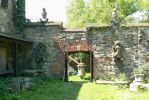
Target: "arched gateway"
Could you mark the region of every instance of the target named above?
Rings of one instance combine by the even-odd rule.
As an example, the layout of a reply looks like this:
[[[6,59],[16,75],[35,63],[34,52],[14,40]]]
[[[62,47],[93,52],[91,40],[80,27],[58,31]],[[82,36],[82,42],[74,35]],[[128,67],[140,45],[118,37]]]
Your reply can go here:
[[[64,52],[65,58],[65,68],[64,77],[64,81],[68,81],[68,55],[72,53],[79,52],[83,52],[88,54],[89,56],[89,65],[90,69],[91,79],[93,79],[93,53],[91,48],[91,44],[88,39],[87,31],[83,30],[64,30],[62,31],[61,31],[59,35],[56,36],[57,46],[59,46],[60,49]]]

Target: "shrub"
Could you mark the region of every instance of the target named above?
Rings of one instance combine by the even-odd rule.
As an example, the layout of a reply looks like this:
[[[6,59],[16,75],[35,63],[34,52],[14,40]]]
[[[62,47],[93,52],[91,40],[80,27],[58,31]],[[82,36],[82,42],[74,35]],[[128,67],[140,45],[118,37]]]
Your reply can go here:
[[[144,74],[144,77],[143,78],[145,82],[149,82],[149,62],[144,64],[138,68],[134,69],[133,72],[135,74]]]
[[[147,90],[147,88],[141,85],[138,85],[137,89],[138,87],[138,91],[142,91],[142,92],[146,90]]]
[[[4,94],[5,95],[9,93],[10,91],[11,90],[7,87],[8,81],[9,83],[8,79],[6,79],[0,78],[0,94]]]
[[[126,81],[127,79],[126,75],[123,73],[122,73],[118,75],[118,80],[121,81]]]

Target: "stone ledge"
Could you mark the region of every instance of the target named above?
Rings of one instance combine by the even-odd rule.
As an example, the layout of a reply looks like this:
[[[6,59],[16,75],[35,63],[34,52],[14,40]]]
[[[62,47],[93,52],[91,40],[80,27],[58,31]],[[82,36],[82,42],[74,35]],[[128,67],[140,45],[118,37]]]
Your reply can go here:
[[[121,25],[121,27],[149,27],[149,23],[137,23],[139,24],[135,23],[129,23],[131,24],[127,23],[129,24]]]
[[[43,70],[23,70],[22,75],[23,76],[39,76],[45,74],[45,71]]]
[[[121,84],[128,84],[128,82],[126,81],[115,81],[117,82],[111,81],[102,81],[98,80],[97,79],[96,84],[114,84],[112,85]]]
[[[70,33],[86,33],[87,32],[86,29],[81,28],[83,29],[76,28],[78,29],[67,29],[61,30],[61,32]]]
[[[31,27],[44,26],[59,26],[63,27],[63,23],[61,22],[55,22],[51,21],[51,22],[44,23],[40,22],[34,22],[28,23],[27,22],[26,27]]]
[[[14,40],[18,40],[19,41],[32,43],[32,41],[26,38],[22,38],[18,36],[15,36],[13,33],[12,35],[0,32],[0,37],[2,37]]]
[[[123,24],[119,26],[122,28],[130,28],[133,27],[131,28],[136,27],[149,27],[149,23],[137,23],[139,24],[135,23],[126,23],[128,24]],[[113,27],[112,24],[104,24],[102,25],[89,25],[86,27],[87,31],[89,31],[95,29],[95,30],[99,29],[112,28]]]

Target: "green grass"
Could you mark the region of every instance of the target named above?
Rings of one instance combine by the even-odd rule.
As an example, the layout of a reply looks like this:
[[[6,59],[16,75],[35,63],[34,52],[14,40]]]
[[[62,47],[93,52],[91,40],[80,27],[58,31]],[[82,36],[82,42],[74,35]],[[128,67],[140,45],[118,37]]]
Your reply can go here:
[[[101,85],[89,82],[83,80],[79,81],[74,81],[66,83],[61,81],[62,80],[52,80],[50,81],[48,83],[48,81],[34,89],[27,92],[22,93],[8,96],[2,96],[1,95],[0,100],[148,100],[149,96],[149,91],[143,92],[130,92],[128,88],[124,89],[118,89],[113,85]]]
[[[84,77],[82,79],[78,76],[77,75],[73,75],[69,76],[69,81],[81,81],[86,82],[90,81],[91,77],[91,74],[90,73],[86,73]]]

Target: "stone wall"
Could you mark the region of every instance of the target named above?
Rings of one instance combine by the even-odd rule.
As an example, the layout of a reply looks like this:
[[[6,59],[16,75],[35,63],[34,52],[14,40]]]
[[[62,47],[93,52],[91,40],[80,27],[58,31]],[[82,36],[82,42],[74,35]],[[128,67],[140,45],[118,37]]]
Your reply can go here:
[[[14,31],[14,26],[13,21],[15,9],[15,0],[8,0],[8,7],[5,7],[5,8],[1,6],[1,2],[2,4],[1,0],[0,1],[0,32],[9,33],[13,33]]]
[[[33,69],[39,69],[36,67],[40,64],[37,64],[36,59],[35,61],[37,55],[40,53],[35,54],[36,50],[35,50],[37,45],[40,43],[43,43],[46,47],[47,50],[46,55],[46,60],[42,63],[42,67],[41,69],[46,71],[48,73],[56,75],[63,75],[64,71],[64,55],[62,51],[57,47],[55,41],[55,37],[56,37],[59,32],[60,34],[60,30],[62,30],[62,23],[49,23],[45,25],[46,24],[38,23],[33,23],[29,24],[26,28],[26,32],[25,30],[26,37],[32,41],[33,41],[34,44],[33,45],[32,49],[29,54],[33,57],[32,60],[32,65]]]
[[[113,30],[111,27],[107,26],[103,27],[91,27],[87,28],[89,40],[91,42],[92,46],[93,56],[94,54],[93,62],[94,60],[93,65],[94,65],[93,68],[94,79],[96,79],[103,78],[105,74],[106,75],[111,74],[106,72],[111,72],[112,68],[112,47],[113,41],[114,41],[112,37],[114,36],[112,34]]]
[[[127,69],[131,69],[127,71],[129,72],[127,73],[131,73],[133,68],[137,67],[143,64],[148,61],[147,56],[149,49],[149,45],[148,41],[149,35],[148,37],[149,30],[149,26],[147,25],[145,26],[122,26],[117,29],[119,30],[114,30],[116,29],[111,26],[103,26],[95,27],[97,26],[92,27],[88,27],[88,33],[89,39],[92,44],[92,48],[94,55],[94,78],[97,79],[112,79],[112,75],[114,74],[115,70],[113,63],[112,53],[113,51],[114,41],[119,40],[122,42],[125,49],[125,60],[124,62]],[[138,34],[140,34],[139,32],[140,28],[142,31],[141,36]],[[142,42],[139,42],[139,38],[142,38]]]
[[[122,43],[125,49],[125,60],[124,58],[125,69],[131,69],[126,72],[131,73],[133,68],[135,68],[149,61],[149,25],[131,25],[133,26],[128,25],[115,27],[109,25],[105,26],[91,26],[87,27],[87,31],[81,31],[79,30],[75,31],[63,30],[62,23],[51,22],[49,23],[30,23],[26,25],[25,33],[26,37],[24,38],[31,40],[33,43],[33,45],[28,45],[25,43],[17,44],[18,48],[17,61],[18,71],[26,69],[39,69],[40,64],[40,69],[44,70],[48,73],[62,76],[64,72],[64,51],[72,52],[79,51],[84,51],[93,52],[94,57],[93,60],[93,69],[94,79],[106,79],[110,80],[114,74],[116,70],[113,63],[113,57],[112,57],[114,42],[118,39]],[[15,27],[13,21],[15,12],[16,0],[8,0],[8,7],[1,6],[1,0],[0,1],[0,33],[3,37],[7,37],[8,34],[11,34],[8,40],[12,37],[16,36],[19,37],[19,34],[12,34],[16,32]],[[14,41],[10,41],[8,47],[2,40],[0,46],[0,47],[7,46],[6,53],[6,64],[12,58],[11,43]],[[39,57],[38,54],[40,54],[46,57]],[[38,47],[40,43],[44,47]],[[21,38],[16,38],[15,41],[20,39]],[[40,61],[36,62],[38,57]],[[5,56],[5,52],[3,51],[3,55]],[[10,63],[9,66],[13,66]],[[5,43],[8,44],[8,41]]]

